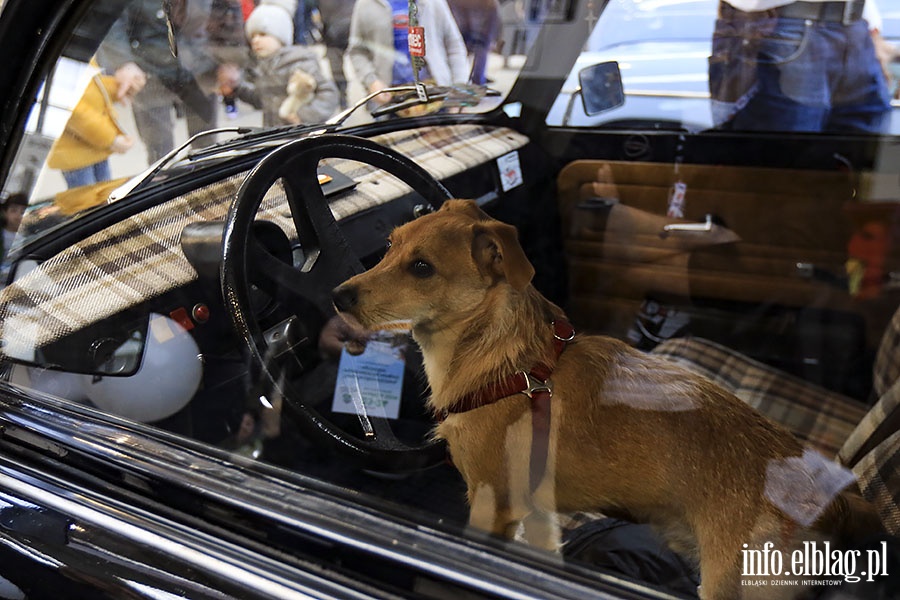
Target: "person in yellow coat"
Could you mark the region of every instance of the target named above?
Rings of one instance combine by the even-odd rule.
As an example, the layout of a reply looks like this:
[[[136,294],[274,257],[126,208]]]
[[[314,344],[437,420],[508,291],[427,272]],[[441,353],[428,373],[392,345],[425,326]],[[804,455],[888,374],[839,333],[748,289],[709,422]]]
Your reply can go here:
[[[111,154],[127,152],[134,144],[133,138],[127,135],[119,124],[113,102],[117,97],[119,85],[115,77],[96,74],[92,79],[70,116],[63,133],[56,141],[51,149],[47,164],[51,168],[61,170],[68,187],[72,188],[109,180],[111,175],[108,159]],[[130,89],[126,99],[131,96],[139,90]]]

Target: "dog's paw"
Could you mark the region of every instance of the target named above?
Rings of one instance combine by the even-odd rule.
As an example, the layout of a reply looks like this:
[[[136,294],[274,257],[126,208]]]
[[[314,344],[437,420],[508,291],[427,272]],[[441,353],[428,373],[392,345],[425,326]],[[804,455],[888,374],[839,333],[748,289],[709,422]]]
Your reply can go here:
[[[531,546],[557,553],[561,553],[562,541],[561,529],[555,516],[542,513],[533,512],[520,521],[515,531],[514,538]]]

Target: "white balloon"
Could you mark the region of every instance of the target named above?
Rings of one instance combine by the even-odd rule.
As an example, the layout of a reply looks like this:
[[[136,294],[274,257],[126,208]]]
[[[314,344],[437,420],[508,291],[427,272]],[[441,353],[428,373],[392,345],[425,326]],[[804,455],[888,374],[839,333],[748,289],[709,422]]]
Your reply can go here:
[[[82,387],[88,399],[102,410],[140,422],[152,422],[171,416],[189,403],[199,386],[202,375],[202,361],[197,344],[189,333],[175,321],[163,315],[151,314],[144,351],[140,367],[135,374],[127,377],[81,375]]]
[[[87,399],[84,392],[80,375],[67,372],[17,365],[13,369],[10,379],[12,383],[41,392],[80,403],[84,403]]]

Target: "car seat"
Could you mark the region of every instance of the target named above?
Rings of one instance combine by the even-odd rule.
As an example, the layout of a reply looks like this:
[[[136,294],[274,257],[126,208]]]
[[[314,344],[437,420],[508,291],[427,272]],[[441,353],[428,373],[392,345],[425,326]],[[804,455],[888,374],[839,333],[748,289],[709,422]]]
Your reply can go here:
[[[873,392],[878,400],[871,407],[856,400],[827,390],[749,358],[722,345],[697,337],[674,338],[663,342],[652,351],[711,379],[776,421],[786,426],[809,445],[853,471],[857,478],[862,495],[876,506],[887,531],[895,535],[900,534],[900,388],[900,308],[894,314],[881,339],[873,368]]]

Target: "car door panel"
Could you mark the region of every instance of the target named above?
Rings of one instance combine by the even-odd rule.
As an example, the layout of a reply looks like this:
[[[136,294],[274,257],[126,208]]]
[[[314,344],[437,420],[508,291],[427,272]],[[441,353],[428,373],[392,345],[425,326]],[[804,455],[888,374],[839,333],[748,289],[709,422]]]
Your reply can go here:
[[[679,334],[705,334],[747,351],[750,355],[800,374],[807,373],[821,383],[837,370],[837,362],[871,356],[877,335],[889,314],[851,282],[854,241],[863,248],[861,260],[872,263],[872,223],[876,232],[889,228],[897,207],[893,202],[871,202],[866,193],[865,170],[839,169],[824,160],[814,168],[797,168],[778,153],[765,165],[717,165],[715,160],[682,162],[676,152],[667,163],[569,156],[557,179],[558,200],[569,267],[570,310],[592,329],[636,342],[635,323],[641,320],[647,300],[680,312],[689,323]],[[813,356],[796,342],[801,332],[826,341],[831,356]],[[683,217],[672,216],[670,202],[676,183],[684,185]],[[887,244],[879,258],[884,279],[898,260]],[[858,376],[864,378],[868,367],[857,361]],[[858,385],[845,382],[834,383],[863,393]],[[767,332],[759,337],[750,331]]]

